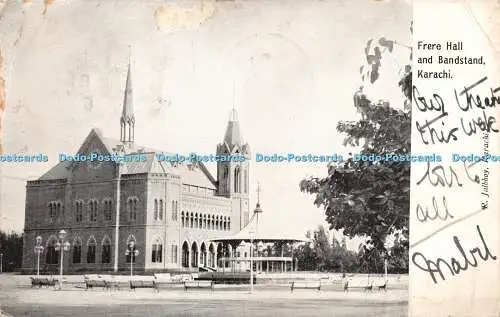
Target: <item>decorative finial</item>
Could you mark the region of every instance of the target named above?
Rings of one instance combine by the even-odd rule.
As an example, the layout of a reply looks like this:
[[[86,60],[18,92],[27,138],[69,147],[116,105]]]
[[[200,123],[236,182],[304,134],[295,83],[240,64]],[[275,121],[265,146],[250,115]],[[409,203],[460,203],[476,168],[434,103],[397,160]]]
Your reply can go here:
[[[235,81],[233,77],[232,97],[232,109],[234,113],[235,110]]]
[[[237,110],[236,112],[235,105],[235,81],[233,78],[232,96],[232,108],[229,120],[230,122],[234,122],[238,121]]]
[[[262,213],[263,210],[261,209],[260,202],[260,183],[258,183],[257,190],[257,202],[256,207],[254,211],[254,213]]]
[[[257,200],[258,198],[257,204],[260,205],[260,182],[258,182],[257,187]]]

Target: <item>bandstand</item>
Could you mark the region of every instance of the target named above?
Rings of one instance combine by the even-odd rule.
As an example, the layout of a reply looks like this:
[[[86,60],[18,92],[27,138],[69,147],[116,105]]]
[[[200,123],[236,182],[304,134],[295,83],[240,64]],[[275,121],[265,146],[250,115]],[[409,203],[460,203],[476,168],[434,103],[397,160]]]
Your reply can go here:
[[[293,253],[293,247],[295,243],[305,242],[305,239],[292,236],[285,233],[277,232],[273,232],[272,234],[259,232],[259,223],[263,213],[259,202],[258,202],[249,223],[240,231],[232,236],[213,239],[211,241],[222,245],[222,254],[219,258],[219,271],[228,272],[249,272],[251,267],[253,267],[253,272],[266,273],[279,273],[297,271],[297,259]]]

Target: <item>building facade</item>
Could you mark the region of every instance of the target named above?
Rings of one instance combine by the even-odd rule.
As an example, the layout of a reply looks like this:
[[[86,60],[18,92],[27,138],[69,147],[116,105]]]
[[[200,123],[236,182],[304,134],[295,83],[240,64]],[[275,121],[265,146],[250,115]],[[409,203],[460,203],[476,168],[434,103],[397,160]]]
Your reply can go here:
[[[243,142],[238,120],[234,109],[227,126],[223,141],[216,148],[216,154],[228,155],[233,154],[244,155],[247,159],[239,162],[233,161],[218,162],[216,178],[212,176],[202,162],[184,163],[157,160],[156,155],[167,153],[138,146],[134,140],[135,123],[131,69],[129,64],[126,82],[123,110],[120,120],[120,141],[104,137],[100,131],[93,129],[84,141],[78,153],[83,155],[94,153],[103,155],[117,153],[125,157],[140,157],[144,159],[125,162],[103,161],[82,162],[65,160],[60,162],[37,180],[27,182],[26,196],[23,262],[24,271],[36,271],[38,257],[34,250],[39,236],[44,249],[39,258],[41,272],[57,272],[60,265],[60,252],[57,247],[59,230],[63,229],[67,231],[66,241],[70,243],[70,250],[64,253],[63,264],[65,272],[115,272],[128,270],[132,261],[136,271],[194,271],[201,267],[217,268],[223,252],[222,247],[208,240],[236,233],[249,222],[249,146]],[[126,255],[132,241],[139,255]]]

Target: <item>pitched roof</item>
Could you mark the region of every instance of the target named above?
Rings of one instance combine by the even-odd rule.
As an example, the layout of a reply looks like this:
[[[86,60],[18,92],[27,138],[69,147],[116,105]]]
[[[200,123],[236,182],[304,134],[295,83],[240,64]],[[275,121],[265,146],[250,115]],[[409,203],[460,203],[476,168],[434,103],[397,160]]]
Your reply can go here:
[[[123,164],[122,174],[142,174],[154,172],[162,172],[180,175],[183,183],[186,184],[212,189],[216,189],[215,180],[203,163],[198,163],[194,165],[185,164],[173,164],[163,161],[156,160],[156,154],[160,153],[168,155],[174,154],[167,152],[145,147],[133,143],[130,148],[126,148],[126,155],[132,155],[141,154],[146,157],[146,161],[134,161]],[[52,180],[68,178],[71,171],[72,161],[61,161],[47,172],[41,176],[38,180]],[[79,154],[85,144],[95,137],[99,139],[109,154],[116,153],[117,146],[123,144],[118,140],[104,137],[99,130],[93,129],[87,137],[78,152]]]
[[[239,124],[236,110],[232,109],[231,116],[227,126],[224,138],[224,142],[232,149],[234,145],[236,145],[241,146],[243,142]]]
[[[262,228],[262,220],[263,213],[254,213],[247,225],[234,235],[211,239],[211,241],[218,242],[230,242],[239,243],[244,241],[249,243],[252,239],[257,242],[269,243],[281,241],[294,242],[302,242],[307,240],[305,238],[292,235],[275,230],[265,230],[269,228]]]
[[[40,177],[38,180],[51,180],[62,179],[67,178],[68,174],[68,169],[71,163],[71,161],[61,161]]]

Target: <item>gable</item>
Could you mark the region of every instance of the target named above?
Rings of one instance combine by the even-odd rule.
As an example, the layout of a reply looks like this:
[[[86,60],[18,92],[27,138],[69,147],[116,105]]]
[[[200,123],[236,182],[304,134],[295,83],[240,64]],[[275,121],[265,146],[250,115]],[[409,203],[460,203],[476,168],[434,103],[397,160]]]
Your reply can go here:
[[[59,162],[37,180],[44,180],[67,179],[74,178],[75,174],[74,173],[77,169],[85,167],[86,163],[81,163],[70,160],[64,160],[60,161],[63,157],[57,157]],[[88,136],[85,139],[77,153],[81,154],[85,154],[90,153],[95,151],[104,154],[108,154],[110,153],[108,148],[102,140],[100,133],[96,129],[92,129]],[[74,157],[76,153],[62,153],[62,154]],[[114,164],[110,164],[106,164],[109,166]]]
[[[68,167],[71,180],[80,182],[88,181],[92,182],[113,179],[115,174],[115,163],[111,161],[106,161],[98,160],[94,157],[93,161],[76,161],[74,160],[70,162]],[[83,156],[88,156],[94,153],[101,155],[110,155],[111,153],[107,146],[105,145],[99,132],[94,128],[89,134],[78,151],[72,156],[75,157],[76,155]]]
[[[87,154],[93,152],[98,152],[102,154],[111,154],[113,149],[109,149],[107,145],[104,142],[102,137],[99,132],[95,129],[92,129],[88,136],[87,137],[84,141],[77,153],[82,154]]]

